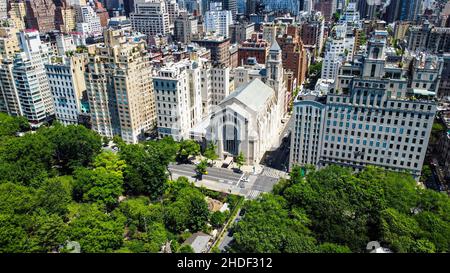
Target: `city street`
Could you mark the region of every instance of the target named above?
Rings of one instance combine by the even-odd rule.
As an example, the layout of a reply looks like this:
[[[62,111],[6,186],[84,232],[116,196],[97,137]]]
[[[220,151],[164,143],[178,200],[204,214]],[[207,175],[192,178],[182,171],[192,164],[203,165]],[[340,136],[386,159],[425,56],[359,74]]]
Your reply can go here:
[[[248,199],[253,199],[258,197],[262,192],[270,192],[281,176],[285,173],[265,167],[261,174],[250,174],[246,172],[241,173],[237,173],[231,170],[225,168],[209,167],[207,169],[208,174],[204,175],[202,180],[196,179],[195,164],[172,164],[168,166],[172,176],[172,180],[182,176],[186,177],[198,186],[203,186],[212,190],[231,193],[234,194],[244,196]],[[248,181],[245,181],[241,178],[248,178]]]

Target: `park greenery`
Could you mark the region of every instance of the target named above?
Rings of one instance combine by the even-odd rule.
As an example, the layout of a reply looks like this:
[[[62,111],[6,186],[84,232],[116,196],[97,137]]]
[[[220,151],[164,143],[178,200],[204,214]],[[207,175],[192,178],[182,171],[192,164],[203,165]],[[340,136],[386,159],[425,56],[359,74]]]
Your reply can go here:
[[[186,178],[171,179],[168,170],[168,164],[175,161],[188,162],[201,151],[200,146],[191,140],[177,142],[170,138],[128,145],[116,136],[113,140],[119,148],[117,153],[104,148],[105,140],[96,133],[81,126],[63,126],[58,123],[32,131],[25,119],[0,114],[0,252],[67,252],[67,245],[78,242],[82,252],[116,252],[120,253],[159,252],[162,245],[169,243],[173,252],[192,252],[192,248],[182,244],[191,234],[200,231],[208,232],[213,228],[221,227],[230,217],[230,213],[210,212],[206,197],[229,203],[232,212],[242,200],[236,196],[196,187]],[[363,252],[368,242],[376,241],[395,252],[417,252],[421,253],[448,252],[450,247],[450,202],[446,194],[418,187],[415,180],[408,174],[388,171],[372,167],[357,173],[343,167],[331,166],[317,171],[312,166],[296,167],[291,172],[290,179],[280,180],[271,193],[265,194],[257,200],[249,201],[243,207],[244,217],[233,226],[234,240],[230,247],[230,252],[309,252],[332,253]],[[204,173],[208,169],[205,159],[198,169]]]
[[[193,250],[182,244],[191,234],[200,231],[208,232],[213,228],[220,228],[228,218],[228,214],[209,211],[206,196],[230,203],[231,207],[237,204],[237,197],[196,187],[184,176],[172,181],[168,174],[168,164],[178,159],[184,162],[201,151],[199,145],[191,140],[176,142],[170,138],[138,144],[126,144],[118,137],[113,138],[120,151],[116,152],[105,149],[104,142],[110,142],[82,126],[63,126],[57,123],[50,127],[42,127],[36,131],[31,131],[25,119],[0,114],[0,252],[67,252],[68,243],[76,242],[80,244],[81,252],[118,252],[122,253],[159,252],[164,244],[169,242],[172,252],[188,252]]]
[[[450,247],[450,201],[446,194],[418,187],[415,180],[408,174],[388,171],[373,167],[369,167],[356,175],[349,169],[337,166],[330,166],[318,171],[309,166],[306,171],[298,166],[292,169],[290,180],[282,180],[273,188],[273,193],[265,194],[257,200],[248,201],[244,207],[244,217],[234,227],[234,241],[230,249],[231,252],[255,252],[259,253],[310,252],[333,253],[364,252],[369,241],[377,241],[394,252],[409,253],[421,253],[448,252]]]

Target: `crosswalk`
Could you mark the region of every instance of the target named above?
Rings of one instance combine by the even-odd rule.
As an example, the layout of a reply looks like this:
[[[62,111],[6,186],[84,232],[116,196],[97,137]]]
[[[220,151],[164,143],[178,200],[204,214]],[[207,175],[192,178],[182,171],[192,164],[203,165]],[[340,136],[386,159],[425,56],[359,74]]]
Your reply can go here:
[[[264,176],[275,178],[282,178],[286,177],[286,173],[282,171],[266,167],[265,167],[262,173],[263,177]]]
[[[256,190],[252,190],[248,193],[247,198],[248,199],[255,199],[263,192]]]

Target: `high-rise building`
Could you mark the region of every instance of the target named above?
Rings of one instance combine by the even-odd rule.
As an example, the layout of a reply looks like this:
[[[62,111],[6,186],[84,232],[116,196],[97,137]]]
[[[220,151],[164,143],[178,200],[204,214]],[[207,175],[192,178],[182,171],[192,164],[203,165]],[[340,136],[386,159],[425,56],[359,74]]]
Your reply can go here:
[[[8,10],[8,1],[3,0],[1,1],[0,2],[0,19],[6,19],[8,14],[7,12]]]
[[[76,11],[74,7],[67,4],[67,1],[61,1],[59,5],[56,7],[55,16],[55,23],[57,30],[62,31],[60,32],[67,33],[73,31],[76,29]]]
[[[17,36],[18,32],[17,28],[11,27],[0,27],[0,59],[4,58],[8,58],[10,59],[14,57],[16,53],[20,52],[19,41]]]
[[[301,85],[304,81],[306,77],[307,67],[307,54],[303,44],[299,36],[298,31],[299,27],[293,25],[287,26],[287,33],[281,36],[281,35],[277,37],[277,41],[280,46],[282,50],[282,54],[283,68],[287,71],[292,71],[295,80],[297,85]],[[294,90],[288,90],[289,95]]]
[[[184,43],[190,43],[193,36],[197,34],[198,32],[198,27],[197,29],[198,22],[196,17],[192,16],[191,16],[186,12],[181,12],[179,16],[175,19],[174,24],[174,39],[179,42]]]
[[[112,137],[118,135],[127,142],[134,143],[143,138],[146,132],[153,128],[156,116],[155,111],[153,88],[151,80],[151,67],[145,41],[126,36],[123,29],[106,29],[104,33],[105,44],[98,44],[88,47],[89,57],[85,72],[87,94],[91,117],[92,129],[104,136]]]
[[[185,59],[179,62],[167,64],[158,71],[157,76],[153,76],[153,83],[155,91],[157,114],[157,128],[159,137],[171,136],[176,140],[186,139],[189,138],[189,131],[202,120],[202,101],[200,80],[201,72],[200,74],[201,67],[199,63]]]
[[[232,16],[232,20],[234,21],[236,20],[237,8],[237,0],[222,0],[222,6],[223,10],[226,10],[231,11]]]
[[[78,118],[82,111],[81,99],[86,90],[86,88],[84,76],[85,56],[81,54],[77,54],[70,57],[64,56],[50,58],[52,60],[46,65],[46,69],[53,98],[55,110],[55,119],[65,125],[77,124],[79,119]]]
[[[176,18],[179,16],[180,12],[179,6],[176,0],[165,0],[167,12],[169,15],[169,23],[171,27],[174,25],[175,18]]]
[[[387,23],[391,23],[398,20],[403,21],[415,21],[419,19],[420,15],[422,15],[422,10],[423,0],[391,0],[388,2],[386,2],[387,6],[384,10],[383,18]]]
[[[130,14],[130,19],[134,30],[140,32],[144,34],[149,38],[156,35],[160,35],[167,36],[170,32],[170,20],[165,1],[155,0],[136,0],[135,3],[135,11]]]
[[[18,92],[14,78],[13,73],[13,60],[11,59],[3,58],[0,64],[0,112],[4,112],[10,115],[15,116],[22,116],[23,114],[20,101]]]
[[[337,90],[330,95],[307,93],[300,94],[294,103],[293,123],[291,143],[290,166],[297,164],[303,165],[311,164],[321,167],[333,164],[343,165],[354,169],[359,170],[370,164],[392,170],[411,172],[416,178],[420,175],[436,110],[436,105],[434,101],[434,93],[407,87],[406,73],[399,67],[387,63],[385,50],[387,33],[378,33],[369,41],[367,54],[363,57],[359,67],[353,74],[345,74],[352,79],[347,91]]]
[[[316,1],[313,9],[316,11],[320,11],[322,15],[325,19],[327,21],[331,21],[332,19],[333,14],[336,12],[337,5],[337,1],[333,0],[319,0],[317,1]]]
[[[229,29],[231,41],[232,44],[236,43],[240,44],[240,43],[249,39],[250,39],[255,30],[255,24],[251,23],[239,22],[233,24],[229,26]]]
[[[266,40],[262,39],[261,33],[254,33],[251,38],[247,40],[242,42],[238,47],[238,65],[246,64],[249,57],[250,58],[254,58],[257,63],[262,64],[266,63],[270,45]]]
[[[8,15],[17,30],[22,31],[26,28],[26,3],[23,1],[11,1],[7,4],[9,4],[9,8]]]
[[[100,20],[100,19],[97,14],[94,10],[90,5],[86,5],[82,6],[77,6],[77,25],[76,27],[78,32],[88,36],[100,36],[102,33],[102,26]]]
[[[32,29],[37,29],[41,33],[51,32],[56,29],[55,22],[55,12],[56,8],[52,0],[27,0],[26,3],[27,10],[26,12],[27,28]]]
[[[32,124],[38,126],[49,119],[54,115],[54,108],[52,96],[48,80],[45,69],[45,65],[48,61],[48,48],[41,42],[38,30],[31,30],[20,33],[20,41],[22,52],[16,55],[13,66],[13,75],[20,101],[22,113],[28,120]]]
[[[213,66],[228,66],[230,63],[230,50],[229,52],[230,44],[230,39],[222,36],[216,37],[212,36],[208,36],[201,39],[193,39],[191,42],[196,43],[200,46],[210,50],[211,54],[211,59]]]
[[[222,3],[218,2],[210,2],[210,10],[206,12],[204,20],[205,28],[205,32],[213,32],[220,35],[224,36],[226,38],[230,37],[229,31],[229,27],[232,23],[232,16],[231,11],[222,9]]]

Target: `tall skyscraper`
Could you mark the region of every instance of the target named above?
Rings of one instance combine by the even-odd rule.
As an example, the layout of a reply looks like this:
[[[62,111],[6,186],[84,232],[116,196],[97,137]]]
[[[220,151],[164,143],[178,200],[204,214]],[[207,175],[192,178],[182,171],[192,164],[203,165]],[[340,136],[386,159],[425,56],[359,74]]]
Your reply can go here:
[[[229,31],[229,27],[232,23],[232,16],[231,11],[222,9],[222,3],[218,2],[210,2],[210,10],[206,12],[204,21],[205,27],[206,32],[214,32],[225,37],[230,37]]]
[[[85,56],[81,54],[77,54],[70,57],[65,56],[61,56],[58,58],[52,58],[49,64],[46,64],[46,69],[53,98],[55,110],[55,118],[64,125],[77,124],[79,115],[82,111],[81,98],[86,91],[86,87],[84,75]]]
[[[233,21],[237,20],[236,19],[237,9],[237,0],[222,0],[222,6],[223,10],[227,10],[231,11]]]
[[[87,63],[85,76],[86,80],[86,87],[91,117],[92,129],[104,136],[112,137],[117,135],[129,143],[136,143],[144,137],[145,132],[153,128],[156,116],[155,112],[154,97],[151,79],[152,73],[145,41],[125,36],[124,30],[106,29],[104,33],[105,45],[94,45],[89,48],[90,55]]]
[[[15,57],[13,67],[13,74],[17,91],[19,95],[21,105],[22,113],[28,120],[31,123],[38,126],[54,115],[54,108],[52,96],[45,68],[45,65],[48,61],[48,48],[41,42],[38,31],[34,30],[30,30],[20,33],[20,41],[22,52]]]
[[[190,129],[200,122],[202,117],[202,103],[200,73],[200,67],[199,63],[188,60],[184,60],[180,62],[168,64],[159,70],[157,76],[153,77],[153,83],[155,91],[157,113],[158,119],[157,118],[158,136],[161,137],[170,136],[177,140],[185,139],[189,138],[189,133]]]

